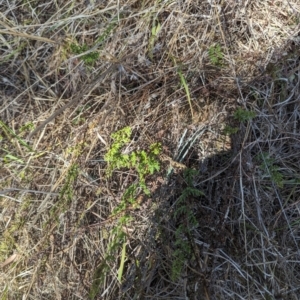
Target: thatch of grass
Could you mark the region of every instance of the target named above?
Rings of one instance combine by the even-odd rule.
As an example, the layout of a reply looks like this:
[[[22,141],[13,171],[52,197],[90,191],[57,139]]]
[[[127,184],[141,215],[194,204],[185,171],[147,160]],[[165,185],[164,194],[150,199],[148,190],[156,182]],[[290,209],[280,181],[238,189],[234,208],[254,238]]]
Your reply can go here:
[[[0,156],[1,160],[0,177],[0,296],[5,299],[299,299],[300,274],[299,265],[299,211],[300,167],[298,153],[300,148],[299,53],[299,0],[237,1],[179,1],[140,0],[98,1],[27,1],[1,1],[0,6]],[[132,217],[123,227],[127,242],[116,247],[114,259],[107,259],[107,253],[114,237],[112,233],[121,215],[112,216],[129,185],[138,181],[134,169],[115,170],[112,177],[107,177],[104,157],[112,143],[110,134],[129,125],[133,131],[132,138],[123,153],[149,148],[152,143],[160,142],[162,147],[160,171],[148,177],[147,183],[152,195],[137,195],[139,206],[128,206],[126,213]],[[198,170],[189,183],[185,174],[186,168]],[[178,276],[172,276],[175,266],[179,272]]]

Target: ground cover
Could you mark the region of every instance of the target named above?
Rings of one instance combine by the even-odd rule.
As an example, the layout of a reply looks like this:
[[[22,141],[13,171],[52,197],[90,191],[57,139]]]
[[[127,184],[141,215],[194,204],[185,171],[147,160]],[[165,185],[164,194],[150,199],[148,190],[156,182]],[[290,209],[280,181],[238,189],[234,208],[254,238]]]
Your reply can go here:
[[[23,1],[0,1],[0,299],[299,299],[299,204],[300,172],[299,153],[300,79],[299,60],[300,4],[296,1],[230,1],[125,0],[113,1]]]

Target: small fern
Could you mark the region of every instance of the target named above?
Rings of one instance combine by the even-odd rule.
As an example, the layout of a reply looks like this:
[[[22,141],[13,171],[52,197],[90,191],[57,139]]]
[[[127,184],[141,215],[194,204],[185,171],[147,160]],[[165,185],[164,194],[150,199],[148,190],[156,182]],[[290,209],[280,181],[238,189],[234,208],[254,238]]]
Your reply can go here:
[[[210,60],[212,64],[218,66],[222,66],[223,59],[223,55],[221,47],[218,43],[217,45],[213,46],[210,47],[208,51],[208,55]]]
[[[157,157],[161,151],[161,145],[157,143],[150,145],[149,151],[141,150],[134,151],[129,154],[123,154],[121,151],[122,148],[130,142],[131,131],[131,127],[125,127],[111,136],[114,141],[110,149],[107,153],[104,158],[108,162],[107,175],[111,176],[113,170],[125,168],[130,169],[135,169],[138,175],[139,187],[141,187],[145,194],[149,195],[149,191],[146,185],[145,180],[147,175],[152,175],[155,171],[159,171],[160,165]]]
[[[226,125],[223,131],[224,134],[229,136],[234,134],[238,132],[239,130],[239,128],[237,127],[233,127],[229,125]]]
[[[121,248],[122,257],[118,272],[118,280],[121,281],[124,269],[124,265],[126,253],[126,234],[123,229],[126,226],[132,221],[132,217],[129,214],[129,208],[135,208],[138,204],[136,200],[138,192],[141,190],[149,196],[150,192],[146,184],[146,177],[152,174],[160,169],[160,165],[158,157],[161,151],[161,145],[158,143],[154,143],[149,147],[148,151],[142,150],[132,151],[131,153],[127,154],[122,153],[122,149],[131,142],[131,134],[132,132],[130,127],[126,127],[110,135],[113,141],[113,142],[110,148],[104,157],[104,158],[108,165],[107,166],[106,174],[109,178],[115,170],[122,169],[134,169],[138,177],[137,182],[130,185],[125,191],[118,206],[112,211],[112,216],[119,216],[116,226],[110,231],[111,241],[107,248],[106,255],[102,263],[96,270],[92,287],[89,294],[90,299],[94,299],[96,297],[99,286],[103,281],[106,273],[110,271],[109,264],[110,262],[114,262],[117,255]]]
[[[256,117],[256,113],[254,111],[250,111],[240,108],[238,108],[234,113],[234,118],[239,121],[242,122],[250,121],[251,120]]]
[[[182,192],[178,199],[174,215],[175,222],[179,222],[179,225],[176,230],[175,235],[175,249],[172,255],[172,263],[171,278],[174,282],[178,278],[181,273],[186,260],[189,259],[192,252],[192,246],[189,242],[188,236],[191,236],[191,231],[193,227],[197,226],[197,221],[193,213],[192,209],[188,206],[188,201],[190,197],[196,197],[204,194],[193,186],[193,178],[199,173],[195,170],[191,169],[186,169],[183,175],[187,186]],[[182,224],[180,220],[184,220]]]
[[[263,177],[268,177],[280,188],[282,188],[284,184],[284,178],[283,174],[279,171],[279,167],[275,164],[275,160],[272,158],[271,158],[269,153],[262,153],[259,157],[259,161],[261,162],[260,167],[260,169],[264,172]]]
[[[82,56],[81,57],[85,64],[90,65],[92,65],[98,60],[99,56],[99,52],[93,51],[95,52],[91,52]],[[81,46],[74,43],[73,42],[70,46],[72,53],[76,54],[80,54],[85,52],[89,50],[88,48],[89,48],[87,44],[84,44]]]

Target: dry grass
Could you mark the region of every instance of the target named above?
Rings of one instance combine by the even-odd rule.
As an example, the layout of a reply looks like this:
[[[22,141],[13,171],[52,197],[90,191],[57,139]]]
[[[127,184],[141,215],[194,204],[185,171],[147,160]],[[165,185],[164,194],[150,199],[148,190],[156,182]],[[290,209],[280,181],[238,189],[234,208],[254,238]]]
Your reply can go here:
[[[299,31],[300,6],[297,0],[235,1],[171,1],[147,0],[91,1],[24,1],[0,1],[0,118],[1,123],[0,216],[0,299],[283,299],[300,299],[299,211],[300,165],[298,154],[300,147],[300,108]],[[113,239],[111,232],[119,219],[111,214],[120,202],[127,186],[138,179],[132,170],[116,170],[111,178],[106,177],[104,156],[111,145],[110,133],[129,125],[133,130],[133,139],[128,150],[147,149],[152,142],[160,142],[163,147],[160,173],[147,178],[152,197],[143,197],[139,207],[128,209],[132,219],[124,228],[127,239],[125,268],[121,284],[117,278],[122,247],[118,248],[114,260],[106,261],[107,250]],[[185,198],[186,209],[197,219],[197,226],[191,226],[186,218],[175,215],[180,198],[187,185],[183,172],[185,166],[199,171],[192,184],[204,194]],[[178,278],[171,277],[178,237],[192,251],[182,259],[183,268]],[[256,117],[243,121],[235,113],[238,107],[255,113]],[[187,235],[176,236],[179,226],[189,227]],[[229,136],[223,132],[226,125],[238,131]],[[167,176],[169,165],[175,169]]]

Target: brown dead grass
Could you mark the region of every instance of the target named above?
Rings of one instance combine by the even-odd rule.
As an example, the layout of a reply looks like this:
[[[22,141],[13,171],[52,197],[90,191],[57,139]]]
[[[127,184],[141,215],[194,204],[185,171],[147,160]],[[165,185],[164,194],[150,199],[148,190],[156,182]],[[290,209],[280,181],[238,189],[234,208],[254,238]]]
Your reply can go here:
[[[0,6],[0,118],[19,138],[1,126],[1,142],[0,199],[1,203],[0,272],[1,299],[88,299],[95,284],[95,274],[99,274],[111,236],[107,234],[117,221],[110,214],[118,204],[125,189],[136,177],[128,170],[115,172],[111,179],[106,178],[104,156],[111,142],[110,133],[129,125],[135,134],[131,149],[146,148],[153,142],[161,142],[163,147],[162,171],[147,181],[153,195],[142,201],[140,208],[130,212],[134,220],[125,229],[128,237],[127,256],[122,284],[117,279],[119,256],[110,265],[104,281],[97,288],[96,299],[299,299],[299,200],[300,168],[298,156],[299,148],[299,86],[300,82],[299,59],[299,2],[295,1],[152,1],[129,0],[111,1],[1,1]],[[192,228],[189,240],[194,253],[186,259],[180,278],[171,281],[171,273],[176,229],[186,221],[175,222],[174,207],[185,185],[181,169],[175,161],[200,171],[193,184],[205,195],[188,199],[187,204],[198,220],[198,226]],[[256,117],[248,122],[240,122],[232,117],[238,106],[256,112]],[[222,48],[223,59],[220,64],[213,64],[208,51],[217,44]],[[84,56],[97,50],[99,57],[92,66],[84,62]],[[190,107],[184,87],[180,84],[179,67],[188,85],[192,106]],[[77,54],[71,51],[73,43],[90,47],[85,53]],[[224,134],[225,124],[240,129],[230,138]],[[176,169],[167,179],[166,172],[170,164]],[[159,24],[160,30],[155,37],[151,30]],[[34,132],[28,124],[40,129]],[[25,141],[33,151],[21,143]]]

